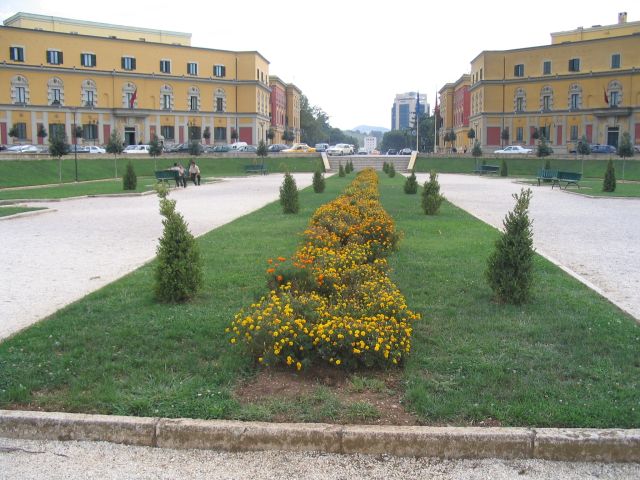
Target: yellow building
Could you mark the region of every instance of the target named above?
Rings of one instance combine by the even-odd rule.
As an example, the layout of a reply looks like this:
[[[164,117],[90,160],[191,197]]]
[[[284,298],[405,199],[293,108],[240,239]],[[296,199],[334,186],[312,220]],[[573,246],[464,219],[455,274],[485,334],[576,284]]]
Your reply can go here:
[[[577,141],[584,135],[590,143],[617,145],[622,132],[630,132],[632,142],[640,143],[640,22],[626,22],[626,14],[619,14],[619,24],[578,29],[566,32],[552,33],[552,41],[550,45],[502,51],[484,51],[471,61],[470,112],[469,123],[482,147],[490,150],[504,144],[534,145],[535,141],[532,135],[534,131],[547,138],[556,153],[562,153],[573,150]]]
[[[299,143],[301,134],[300,123],[300,98],[302,93],[295,85],[285,83],[278,76],[270,75],[271,99],[271,128],[274,134],[273,143],[288,143],[283,139],[285,130],[293,135],[292,139],[288,142]]]
[[[469,127],[469,98],[470,75],[464,74],[454,83],[448,83],[439,91],[440,105],[440,113],[442,120],[442,126],[439,131],[439,139],[438,143],[441,149],[449,150],[455,148],[457,152],[463,152],[470,148],[469,145],[470,141],[468,137]],[[445,141],[445,137],[447,133],[454,134],[454,140]]]
[[[166,143],[183,143],[193,139],[203,139],[204,143],[229,143],[237,132],[238,140],[253,144],[265,139],[270,126],[269,62],[257,51],[229,51],[194,47],[190,46],[190,34],[105,24],[19,13],[5,21],[0,33],[0,142],[9,143],[8,132],[18,133],[17,142],[44,143],[38,132],[44,130],[50,135],[62,131],[69,141],[74,125],[82,128],[82,137],[77,143],[107,143],[111,134],[115,131],[126,144],[147,143],[155,133]],[[291,120],[299,124],[299,108],[298,117]]]

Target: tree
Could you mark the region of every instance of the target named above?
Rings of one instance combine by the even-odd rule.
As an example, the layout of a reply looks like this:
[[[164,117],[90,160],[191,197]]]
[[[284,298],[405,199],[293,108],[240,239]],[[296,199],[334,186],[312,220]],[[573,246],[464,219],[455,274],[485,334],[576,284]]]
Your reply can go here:
[[[273,143],[273,139],[275,138],[275,131],[271,128],[269,128],[266,134],[266,138],[268,139],[269,143]]]
[[[634,151],[629,132],[623,132],[621,140],[617,152],[620,157],[625,158],[634,156]]]
[[[482,156],[482,152],[483,154],[480,144],[480,142],[476,141],[475,140],[474,145],[472,151],[472,155],[477,158],[478,157]]]
[[[292,213],[298,213],[299,207],[298,189],[294,177],[288,172],[286,172],[284,178],[282,186],[280,188],[280,202],[283,209],[283,213],[287,214]]]
[[[339,162],[339,177],[345,177],[346,173],[345,169],[342,164],[343,163]]]
[[[193,125],[188,127],[188,138],[192,141],[199,141],[202,137],[201,131],[201,127],[196,125]]]
[[[166,198],[169,192],[168,187],[162,185],[157,189],[160,200],[160,212],[163,217],[163,233],[157,248],[157,264],[155,274],[155,293],[157,301],[166,302],[184,302],[194,297],[203,285],[202,263],[198,246],[181,214],[175,211],[175,201]]]
[[[135,173],[132,161],[128,161],[124,176],[123,177],[123,190],[136,190],[137,186],[137,177]]]
[[[440,193],[440,186],[438,181],[436,172],[432,170],[430,173],[430,177],[429,181],[424,183],[422,194],[422,207],[426,215],[436,215],[444,198]]]
[[[531,222],[528,216],[528,209],[531,196],[531,189],[522,189],[520,195],[513,194],[516,204],[514,210],[508,213],[503,221],[504,231],[496,242],[494,252],[490,255],[485,275],[498,301],[520,305],[529,299],[533,276],[533,257],[534,253],[531,226]]]
[[[532,139],[537,140],[540,138],[540,133],[538,128],[533,127],[531,131],[531,137]]]
[[[471,127],[467,133],[467,138],[471,140],[473,140],[476,138],[476,134],[474,129],[472,128]]]
[[[616,188],[616,181],[615,170],[612,159],[609,159],[606,170],[603,183],[603,192],[614,192]]]
[[[117,132],[113,132],[110,136],[109,140],[105,148],[107,153],[113,154],[115,159],[117,155],[121,154],[124,149],[122,144],[122,140]]]
[[[325,189],[326,186],[324,177],[322,173],[318,170],[314,172],[314,174],[312,183],[315,194],[316,193],[323,193]]]
[[[76,141],[73,143],[77,143],[77,138],[82,138],[83,136],[83,130],[81,126],[78,125],[77,124],[73,130],[74,139],[75,137]]]
[[[396,172],[395,167],[393,163],[390,163],[388,169],[388,175],[390,178],[394,178],[396,174]]]
[[[292,142],[295,140],[295,136],[293,132],[291,130],[287,129],[283,132],[282,138],[285,143]]]
[[[404,142],[405,140],[404,135],[401,131],[397,130],[393,130],[384,133],[381,147],[384,151],[391,149],[400,149],[404,147]]]
[[[544,157],[548,156],[553,153],[553,151],[551,147],[547,144],[545,137],[541,137],[536,152],[537,157]]]
[[[20,135],[18,126],[15,124],[13,124],[8,133],[9,137],[16,139],[18,139]]]
[[[404,186],[404,192],[407,194],[416,194],[418,189],[418,183],[414,171],[411,171],[411,175],[406,179]]]
[[[209,138],[210,140],[211,134],[210,127],[206,126],[202,134],[202,136],[209,144]]]
[[[69,145],[66,143],[64,135],[61,132],[56,135],[51,136],[49,140],[49,153],[52,157],[56,158],[61,159],[62,156],[67,154],[69,150]]]
[[[257,148],[257,152],[256,152],[258,156],[263,158],[267,156],[268,155],[268,151],[266,143],[262,140],[260,140]]]
[[[45,129],[43,124],[38,124],[37,132],[37,136],[42,139],[46,138],[48,135],[46,129]]]
[[[232,139],[233,143],[235,143],[239,137],[238,134],[237,130],[234,128],[231,129],[230,138]]]
[[[576,152],[581,155],[588,155],[591,153],[590,146],[587,140],[586,136],[583,135],[581,139],[578,143],[576,148]]]
[[[509,130],[508,128],[504,128],[501,132],[501,140],[507,143],[508,143],[510,136]]]
[[[149,155],[153,157],[155,160],[155,157],[160,156],[162,153],[162,146],[157,135],[153,134],[151,138],[151,140],[149,144]]]
[[[192,140],[189,144],[189,154],[193,156],[199,156],[202,152],[202,147],[199,141],[197,140]]]

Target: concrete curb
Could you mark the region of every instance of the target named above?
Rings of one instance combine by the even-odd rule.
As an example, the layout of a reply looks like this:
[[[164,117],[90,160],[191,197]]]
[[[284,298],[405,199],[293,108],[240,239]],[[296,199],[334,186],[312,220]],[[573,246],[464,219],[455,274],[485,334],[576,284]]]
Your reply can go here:
[[[56,212],[56,209],[40,209],[42,210],[37,210],[18,213],[17,214],[0,217],[0,221],[4,221],[27,217],[36,216],[44,214]]]
[[[216,420],[150,418],[49,412],[0,410],[0,437],[35,440],[100,441],[132,445],[180,449],[206,449],[230,451],[260,451],[264,450],[301,451],[347,454],[386,454],[405,457],[436,457],[450,459],[476,458],[529,459],[592,462],[640,462],[640,429],[585,429],[444,427],[305,424],[286,424]]]

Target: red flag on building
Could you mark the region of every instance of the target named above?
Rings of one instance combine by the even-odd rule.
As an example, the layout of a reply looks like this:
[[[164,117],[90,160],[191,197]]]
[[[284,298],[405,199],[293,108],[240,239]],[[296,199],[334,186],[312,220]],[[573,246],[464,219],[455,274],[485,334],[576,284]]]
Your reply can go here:
[[[131,108],[131,110],[134,106],[134,103],[137,97],[137,88],[136,88],[131,97],[129,103],[129,108]]]
[[[609,99],[607,94],[606,89],[603,88],[604,96],[604,100],[605,104],[609,105]]]

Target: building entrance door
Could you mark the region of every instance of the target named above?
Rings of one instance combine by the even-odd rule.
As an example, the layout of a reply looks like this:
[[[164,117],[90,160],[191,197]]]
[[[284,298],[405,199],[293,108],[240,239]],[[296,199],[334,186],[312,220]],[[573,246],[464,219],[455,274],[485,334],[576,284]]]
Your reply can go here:
[[[124,141],[126,145],[134,145],[136,144],[135,131],[135,127],[125,127],[124,132]]]
[[[615,146],[616,148],[618,147],[619,127],[609,127],[607,133],[607,145]]]

